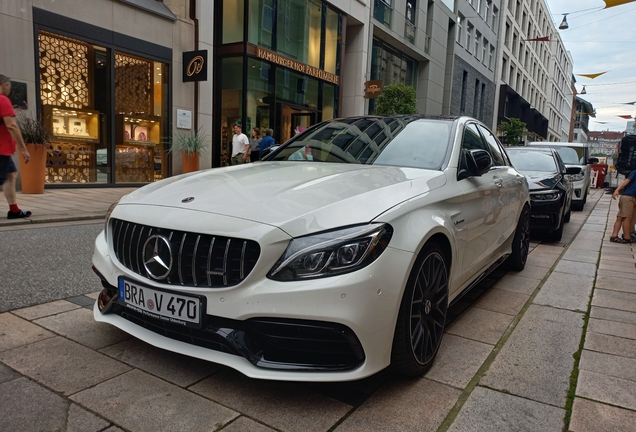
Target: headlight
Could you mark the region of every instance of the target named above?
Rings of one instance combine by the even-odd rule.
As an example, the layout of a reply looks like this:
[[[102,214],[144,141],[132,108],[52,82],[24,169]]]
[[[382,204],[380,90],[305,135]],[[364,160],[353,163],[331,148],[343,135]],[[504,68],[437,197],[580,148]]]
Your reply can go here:
[[[368,225],[350,227],[293,239],[283,255],[269,273],[268,277],[275,280],[288,281],[307,279],[332,276],[355,271],[368,265],[378,258],[388,245],[393,232],[392,226],[385,224],[377,223]]]
[[[556,201],[560,198],[561,194],[559,191],[545,191],[547,192],[543,192],[531,193],[530,195],[531,201],[541,202],[552,201]]]
[[[108,241],[108,226],[110,217],[118,202],[112,203],[108,210],[105,219],[104,232],[105,240]]]
[[[571,180],[574,181],[580,181],[584,180],[585,176],[585,172],[582,172],[578,174],[571,175]]]

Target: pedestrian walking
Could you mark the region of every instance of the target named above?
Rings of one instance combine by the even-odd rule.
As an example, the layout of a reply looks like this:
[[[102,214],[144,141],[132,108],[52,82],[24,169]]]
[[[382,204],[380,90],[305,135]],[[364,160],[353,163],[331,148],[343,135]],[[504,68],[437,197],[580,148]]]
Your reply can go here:
[[[232,149],[231,164],[234,165],[244,164],[248,161],[248,157],[250,153],[250,144],[248,139],[246,135],[242,133],[241,126],[235,124],[234,129],[235,136],[233,136],[232,143]]]
[[[260,128],[256,127],[252,129],[252,137],[250,140],[250,150],[249,161],[254,162],[259,160],[260,148],[260,143],[262,140]]]
[[[0,183],[5,197],[9,205],[9,210],[7,216],[8,219],[16,219],[30,217],[32,213],[29,211],[24,211],[20,209],[17,203],[16,193],[17,169],[12,159],[12,155],[16,152],[16,143],[24,159],[25,163],[29,163],[30,159],[30,155],[27,149],[16,121],[14,109],[8,96],[11,90],[11,82],[9,78],[0,74]]]
[[[612,198],[615,199],[620,196],[618,203],[619,209],[610,240],[615,243],[631,243],[636,241],[632,239],[631,234],[633,228],[632,219],[633,214],[636,203],[636,170],[633,170],[628,176],[616,189],[612,194]],[[623,236],[619,238],[619,232],[622,228]]]

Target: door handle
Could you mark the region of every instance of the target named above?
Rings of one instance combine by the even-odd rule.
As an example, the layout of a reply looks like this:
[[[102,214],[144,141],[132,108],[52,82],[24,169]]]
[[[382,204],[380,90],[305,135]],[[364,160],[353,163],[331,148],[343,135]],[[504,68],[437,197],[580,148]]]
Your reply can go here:
[[[495,178],[494,181],[495,185],[497,185],[497,187],[502,187],[503,185],[503,179],[499,178]]]

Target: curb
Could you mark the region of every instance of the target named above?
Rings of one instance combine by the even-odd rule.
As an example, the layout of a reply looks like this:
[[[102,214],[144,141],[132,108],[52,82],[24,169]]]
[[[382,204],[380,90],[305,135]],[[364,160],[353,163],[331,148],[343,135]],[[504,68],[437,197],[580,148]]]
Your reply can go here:
[[[4,220],[0,221],[0,228],[6,227],[17,226],[23,226],[35,224],[55,223],[64,222],[70,222],[88,220],[100,220],[105,218],[105,214],[97,214],[95,215],[87,215],[89,216],[77,215],[63,216],[53,215],[49,217],[39,217],[35,219]]]

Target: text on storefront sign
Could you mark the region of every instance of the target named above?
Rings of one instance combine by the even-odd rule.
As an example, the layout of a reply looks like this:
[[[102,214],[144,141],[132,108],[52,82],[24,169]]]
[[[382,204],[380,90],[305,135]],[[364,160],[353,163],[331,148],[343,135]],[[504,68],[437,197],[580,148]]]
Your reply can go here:
[[[258,48],[257,56],[262,59],[294,70],[338,85],[339,83],[339,76],[309,65],[288,58],[280,55],[268,50]]]

